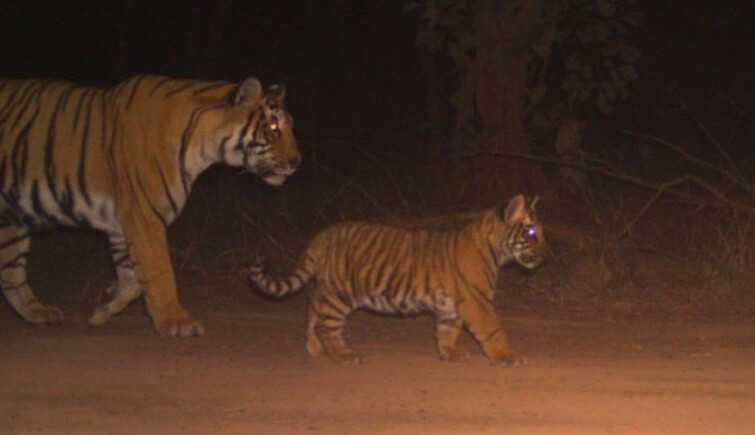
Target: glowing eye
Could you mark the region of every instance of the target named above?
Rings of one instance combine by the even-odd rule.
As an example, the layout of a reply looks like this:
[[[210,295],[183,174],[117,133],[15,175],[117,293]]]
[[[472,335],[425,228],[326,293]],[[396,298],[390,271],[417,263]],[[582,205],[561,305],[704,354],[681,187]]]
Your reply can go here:
[[[271,123],[270,125],[270,129],[273,131],[277,131],[279,128],[278,124],[276,123]]]
[[[525,232],[527,237],[531,239],[535,239],[537,236],[537,228],[533,225],[527,225],[525,228]]]

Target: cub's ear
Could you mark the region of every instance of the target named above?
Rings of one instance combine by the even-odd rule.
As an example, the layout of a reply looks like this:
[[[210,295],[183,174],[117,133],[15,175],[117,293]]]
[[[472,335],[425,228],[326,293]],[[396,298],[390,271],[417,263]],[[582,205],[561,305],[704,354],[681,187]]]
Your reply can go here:
[[[536,204],[538,203],[539,197],[537,196],[535,196],[532,200],[529,205],[530,210],[533,212],[537,211],[536,210]]]
[[[507,222],[514,222],[523,219],[527,214],[526,200],[523,195],[519,194],[510,199],[506,207],[502,217]]]
[[[266,90],[266,94],[268,98],[276,102],[280,106],[282,106],[286,95],[286,85],[282,83],[279,83],[268,86]]]
[[[262,86],[258,79],[251,77],[248,78],[242,83],[237,88],[230,99],[231,103],[235,106],[246,105],[258,100],[262,93]]]

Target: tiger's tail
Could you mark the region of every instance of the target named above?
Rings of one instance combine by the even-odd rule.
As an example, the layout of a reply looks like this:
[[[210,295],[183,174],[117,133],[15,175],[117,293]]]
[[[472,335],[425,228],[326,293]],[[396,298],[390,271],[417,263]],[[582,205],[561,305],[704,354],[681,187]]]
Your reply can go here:
[[[258,260],[249,267],[249,281],[259,290],[266,295],[276,297],[284,297],[298,291],[310,280],[314,273],[312,262],[305,260],[289,275],[278,279],[269,277],[265,270],[264,261]]]

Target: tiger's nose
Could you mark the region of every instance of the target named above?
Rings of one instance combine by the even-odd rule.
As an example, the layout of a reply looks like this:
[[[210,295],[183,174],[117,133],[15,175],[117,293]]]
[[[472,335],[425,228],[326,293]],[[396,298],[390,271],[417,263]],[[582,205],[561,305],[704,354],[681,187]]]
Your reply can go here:
[[[301,156],[294,156],[289,159],[288,162],[289,167],[294,168],[298,167],[301,162]]]

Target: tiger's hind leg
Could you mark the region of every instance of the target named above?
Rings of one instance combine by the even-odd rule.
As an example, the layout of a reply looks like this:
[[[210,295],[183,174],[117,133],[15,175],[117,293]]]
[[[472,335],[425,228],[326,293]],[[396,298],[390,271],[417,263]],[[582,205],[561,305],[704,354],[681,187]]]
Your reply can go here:
[[[353,349],[349,348],[343,337],[343,329],[345,325],[346,318],[353,308],[345,302],[344,298],[338,297],[335,292],[325,292],[319,283],[311,295],[309,312],[307,349],[312,356],[320,355],[324,350],[332,361],[338,364],[359,364],[365,361]]]
[[[317,324],[318,314],[314,307],[314,303],[310,303],[308,310],[307,335],[306,349],[310,355],[315,357],[322,355],[323,351],[322,344],[315,331],[315,328]]]
[[[128,253],[127,247],[124,238],[122,234],[110,234],[109,241],[112,260],[115,265],[118,282],[107,289],[106,293],[110,296],[110,300],[106,303],[96,307],[92,315],[89,320],[90,324],[98,326],[105,324],[112,316],[120,312],[131,302],[143,294],[143,289],[139,284],[134,269],[134,265]]]
[[[61,310],[57,308],[44,306],[36,297],[29,286],[26,278],[27,256],[30,249],[30,237],[25,227],[14,225],[0,227],[0,286],[7,301],[19,314],[26,321],[33,324],[51,324],[60,322],[64,318]]]
[[[470,358],[469,352],[457,343],[463,322],[456,309],[456,305],[453,299],[448,295],[441,293],[435,297],[434,304],[434,308],[436,319],[436,331],[437,349],[441,360],[446,361],[464,361]]]

